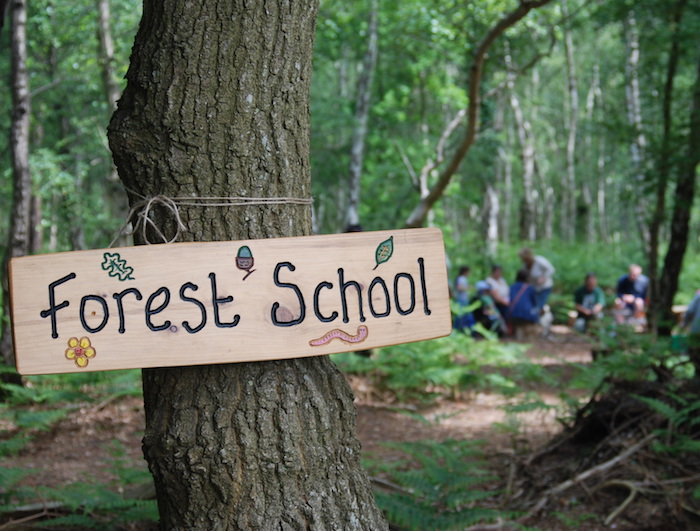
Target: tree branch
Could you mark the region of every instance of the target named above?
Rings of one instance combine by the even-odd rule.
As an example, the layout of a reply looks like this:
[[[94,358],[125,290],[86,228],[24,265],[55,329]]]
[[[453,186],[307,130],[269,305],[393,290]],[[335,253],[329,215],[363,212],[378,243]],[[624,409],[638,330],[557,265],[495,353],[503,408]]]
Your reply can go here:
[[[531,10],[543,6],[552,0],[522,0],[517,8],[504,16],[492,27],[476,47],[470,69],[471,73],[468,88],[467,127],[465,135],[462,141],[446,167],[439,176],[437,181],[426,196],[422,198],[407,219],[405,225],[408,229],[422,226],[427,215],[430,210],[443,194],[451,179],[458,169],[475,140],[479,125],[481,100],[479,92],[487,52],[499,36],[527,15]]]
[[[648,443],[656,438],[657,434],[653,433],[648,435],[631,446],[615,457],[598,465],[588,469],[572,478],[563,482],[556,486],[549,489],[521,520],[523,521],[539,512],[546,504],[549,500],[551,496],[558,494],[567,490],[578,483],[596,475],[606,471],[623,461],[641,449]]]

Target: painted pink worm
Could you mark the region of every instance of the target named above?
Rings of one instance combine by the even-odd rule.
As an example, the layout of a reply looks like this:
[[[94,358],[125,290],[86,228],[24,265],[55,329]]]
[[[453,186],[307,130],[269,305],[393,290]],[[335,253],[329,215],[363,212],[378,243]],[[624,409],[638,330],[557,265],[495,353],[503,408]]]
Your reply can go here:
[[[357,334],[353,336],[340,329],[333,329],[320,338],[308,342],[312,346],[320,346],[328,344],[334,339],[339,339],[342,341],[349,343],[359,343],[365,340],[368,335],[368,328],[362,324],[357,330]]]

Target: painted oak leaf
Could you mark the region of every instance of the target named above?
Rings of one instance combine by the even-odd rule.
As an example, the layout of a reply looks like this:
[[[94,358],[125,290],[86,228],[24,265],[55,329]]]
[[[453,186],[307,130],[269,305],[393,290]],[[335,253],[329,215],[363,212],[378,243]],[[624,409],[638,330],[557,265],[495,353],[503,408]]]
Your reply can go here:
[[[374,270],[381,264],[388,261],[392,255],[394,249],[393,240],[393,235],[390,238],[380,243],[376,250],[375,256],[376,264],[373,270]]]
[[[120,281],[130,280],[134,280],[133,275],[133,268],[128,266],[126,260],[121,258],[120,253],[103,253],[104,260],[101,266],[103,270],[108,271],[109,277],[118,277]]]

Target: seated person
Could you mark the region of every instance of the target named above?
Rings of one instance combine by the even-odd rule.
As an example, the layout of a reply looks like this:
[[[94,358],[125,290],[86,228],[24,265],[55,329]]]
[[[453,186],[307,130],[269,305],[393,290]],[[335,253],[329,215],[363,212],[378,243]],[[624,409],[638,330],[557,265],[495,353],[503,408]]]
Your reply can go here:
[[[476,323],[480,323],[486,329],[497,334],[501,338],[505,333],[505,329],[503,321],[499,312],[491,295],[491,286],[485,281],[480,281],[476,283],[477,294],[475,299],[481,302],[480,306],[473,311],[473,316]]]
[[[503,277],[503,273],[502,266],[495,264],[492,267],[491,275],[485,280],[491,286],[491,295],[502,317],[505,318],[509,303],[510,289],[507,283]]]
[[[605,297],[603,292],[597,283],[597,276],[593,273],[589,273],[585,276],[584,285],[575,290],[574,297],[575,308],[578,312],[577,317],[574,323],[574,329],[581,333],[585,332],[589,321],[593,319],[600,319],[603,315],[603,309],[605,305]]]
[[[458,303],[459,307],[453,325],[456,330],[463,331],[470,328],[473,324],[473,318],[471,314],[466,312],[466,308],[469,304],[469,299],[468,290],[469,286],[468,277],[470,270],[469,266],[461,266],[455,279],[453,292],[454,300]]]
[[[515,326],[522,324],[528,324],[537,323],[540,316],[540,312],[537,303],[537,299],[535,290],[533,286],[527,282],[528,274],[526,270],[520,269],[517,274],[515,283],[510,286],[510,292],[509,297],[510,301],[507,316],[508,322]]]
[[[533,285],[536,294],[538,309],[543,311],[553,287],[553,277],[556,270],[549,260],[542,256],[534,254],[532,250],[528,247],[523,247],[518,254],[523,263],[523,268],[528,272],[528,282]]]
[[[639,319],[644,317],[646,308],[646,301],[649,278],[642,274],[642,268],[638,265],[632,264],[629,269],[629,273],[620,277],[617,287],[617,296],[615,300],[615,315],[617,323],[621,323],[633,318]]]
[[[695,377],[697,378],[700,373],[700,290],[698,290],[688,307],[684,316],[682,324],[682,329],[689,332],[689,345],[688,352],[691,362],[695,369]]]

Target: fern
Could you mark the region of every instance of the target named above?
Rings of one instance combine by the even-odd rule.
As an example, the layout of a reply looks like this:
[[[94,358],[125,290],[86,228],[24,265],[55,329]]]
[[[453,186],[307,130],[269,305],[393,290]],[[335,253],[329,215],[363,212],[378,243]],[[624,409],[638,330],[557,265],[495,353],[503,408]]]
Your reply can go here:
[[[2,467],[0,470],[0,514],[13,509],[14,504],[20,504],[35,497],[35,491],[31,488],[19,486],[20,482],[26,477],[30,476],[33,471],[29,469],[7,467],[9,468]]]
[[[34,438],[29,435],[24,433],[21,433],[6,440],[0,441],[0,457],[6,457],[17,454],[28,443]]]
[[[31,471],[23,468],[8,468],[2,467],[0,470],[0,492],[9,492],[24,478],[31,474]]]
[[[377,349],[373,358],[369,359],[349,353],[331,355],[333,359],[344,372],[368,375],[378,386],[391,390],[401,400],[411,400],[428,401],[440,393],[452,393],[459,390],[493,386],[513,394],[521,389],[513,379],[501,376],[497,382],[493,371],[483,372],[482,367],[516,367],[517,376],[523,379],[539,374],[542,379],[546,378],[544,371],[539,369],[524,355],[526,346],[512,343],[507,344],[489,340],[477,341],[464,334],[454,333],[450,336],[430,341],[404,344]],[[427,389],[435,392],[428,394]]]
[[[56,404],[62,402],[73,402],[90,400],[89,396],[81,391],[73,389],[57,388],[59,389],[43,386],[35,386],[30,384],[25,386],[9,383],[0,383],[0,388],[7,396],[6,400],[10,404],[16,406],[30,404]]]
[[[411,468],[401,470],[394,467],[390,473],[392,480],[406,490],[400,493],[377,492],[377,501],[391,522],[411,530],[444,530],[461,529],[475,524],[494,521],[500,514],[497,510],[486,507],[479,507],[478,503],[494,497],[497,493],[484,487],[485,483],[494,480],[493,476],[483,468],[483,455],[474,442],[449,440],[442,443],[430,441],[387,443],[386,446],[401,450],[410,458],[402,466],[412,463]]]
[[[53,518],[34,524],[37,527],[49,528],[56,527],[64,527],[82,529],[104,529],[104,524],[86,515],[74,513]]]
[[[668,420],[673,424],[674,424],[678,417],[679,411],[664,401],[655,398],[636,395],[630,395],[648,406],[654,411],[658,413]]]
[[[16,413],[15,421],[18,427],[23,428],[31,428],[45,431],[51,428],[57,422],[65,418],[68,413],[68,408],[58,408],[60,409],[38,410],[21,410]]]
[[[659,414],[668,421],[668,426],[657,431],[660,436],[651,447],[658,453],[666,453],[673,456],[700,452],[700,442],[690,435],[686,433],[688,428],[697,425],[699,421],[697,412],[700,408],[700,400],[693,395],[687,397],[679,395],[671,391],[666,392],[667,400],[636,395],[631,395],[636,399],[645,404],[653,411]],[[669,403],[671,400],[674,404]]]

